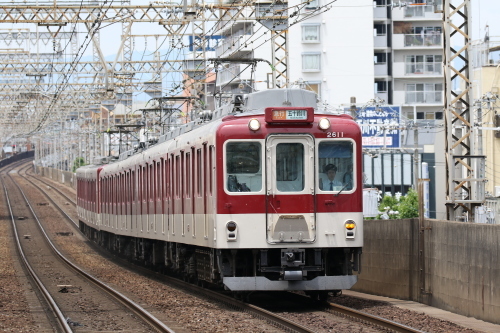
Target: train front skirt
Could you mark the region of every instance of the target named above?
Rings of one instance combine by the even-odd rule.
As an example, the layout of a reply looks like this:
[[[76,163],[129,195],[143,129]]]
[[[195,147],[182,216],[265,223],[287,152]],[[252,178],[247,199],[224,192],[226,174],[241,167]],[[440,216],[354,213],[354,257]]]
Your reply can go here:
[[[263,276],[249,277],[223,277],[223,283],[230,291],[252,291],[256,290],[269,291],[303,290],[305,291],[310,290],[326,291],[350,289],[357,281],[357,275],[347,275],[343,276],[318,276],[311,280],[287,280],[273,281]]]

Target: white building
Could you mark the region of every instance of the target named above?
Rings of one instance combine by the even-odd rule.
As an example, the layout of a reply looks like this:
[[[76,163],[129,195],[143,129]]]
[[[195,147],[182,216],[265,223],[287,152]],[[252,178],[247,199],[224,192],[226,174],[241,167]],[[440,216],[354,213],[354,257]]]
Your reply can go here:
[[[407,7],[400,8],[391,6],[391,0],[376,0],[374,11],[374,52],[375,74],[375,89],[377,97],[384,99],[388,104],[401,105],[403,116],[420,121],[424,120],[430,122],[443,119],[444,87],[443,64],[443,55],[442,6],[442,0],[434,1],[434,6],[423,0],[407,1]]]
[[[374,98],[373,84],[374,80],[373,51],[374,46],[373,31],[373,2],[369,0],[360,0],[338,1],[330,4],[331,10],[324,11],[322,0],[313,0],[308,3],[296,0],[291,0],[288,8],[298,8],[298,14],[290,18],[289,39],[288,47],[289,57],[289,76],[291,82],[303,82],[307,88],[317,92],[321,101],[329,105],[350,104],[350,97],[356,97],[358,103],[365,103]]]
[[[285,46],[288,53],[287,67],[285,75],[291,84],[298,84],[317,93],[322,102],[333,107],[350,105],[351,97],[356,97],[357,105],[365,105],[375,98],[379,98],[389,105],[401,106],[403,126],[409,120],[416,120],[420,127],[425,127],[425,131],[419,135],[418,146],[435,143],[435,135],[430,135],[438,125],[442,125],[444,96],[442,16],[442,0],[436,0],[433,5],[426,4],[424,0],[410,0],[404,8],[393,7],[390,0],[360,0],[338,1],[326,4],[323,0],[312,0],[308,2],[292,0],[288,2],[288,39]],[[216,58],[262,58],[272,61],[271,32],[260,23],[245,21],[235,21],[232,25],[227,23],[222,31],[224,38],[216,50]],[[251,84],[257,90],[272,88],[270,83],[271,71],[267,64],[259,65],[253,79],[248,69],[244,75],[239,72],[248,65],[228,64],[219,72],[217,85],[221,87],[229,83],[223,90],[234,92],[247,92]],[[413,146],[414,133],[406,132],[404,136],[404,144]],[[272,3],[260,1],[259,6]]]

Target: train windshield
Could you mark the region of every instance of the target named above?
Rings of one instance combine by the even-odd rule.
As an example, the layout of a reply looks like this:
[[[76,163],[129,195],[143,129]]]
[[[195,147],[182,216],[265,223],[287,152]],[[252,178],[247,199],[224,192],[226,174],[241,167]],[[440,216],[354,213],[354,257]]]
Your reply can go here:
[[[355,185],[355,180],[353,177],[353,169],[354,163],[353,159],[354,145],[353,141],[345,141],[337,140],[333,141],[329,140],[320,142],[318,148],[318,186],[321,191],[349,191],[353,189]]]
[[[304,145],[301,143],[279,143],[276,147],[276,171],[277,189],[281,192],[293,192],[302,191],[304,188]]]
[[[259,192],[262,188],[262,172],[261,149],[261,144],[258,142],[252,142],[247,141],[243,142],[229,142],[226,146],[226,168],[227,180],[226,187],[229,192]]]

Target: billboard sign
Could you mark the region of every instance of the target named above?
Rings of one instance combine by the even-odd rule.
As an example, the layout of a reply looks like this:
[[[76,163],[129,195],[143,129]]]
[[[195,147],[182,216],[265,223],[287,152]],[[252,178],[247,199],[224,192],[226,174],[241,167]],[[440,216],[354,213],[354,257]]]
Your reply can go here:
[[[380,148],[384,147],[389,148],[399,148],[401,143],[400,108],[399,106],[382,106],[380,107],[368,107],[360,109],[357,112],[356,122],[360,125],[362,132],[362,137],[363,147],[368,148]]]
[[[215,51],[216,48],[219,42],[219,41],[223,39],[221,35],[202,36],[194,36],[190,35],[189,38],[189,51],[194,51],[199,52],[203,51],[202,46],[203,45],[205,45],[205,51]],[[195,48],[195,44],[196,46],[196,51]]]

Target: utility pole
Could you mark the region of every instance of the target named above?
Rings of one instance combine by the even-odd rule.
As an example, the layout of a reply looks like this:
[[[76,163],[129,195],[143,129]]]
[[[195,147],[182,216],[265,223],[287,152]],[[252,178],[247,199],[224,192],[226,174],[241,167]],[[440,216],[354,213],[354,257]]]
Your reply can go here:
[[[446,191],[447,219],[454,221],[461,215],[466,219],[472,220],[474,215],[474,209],[485,201],[484,185],[484,166],[485,156],[478,154],[476,143],[476,133],[473,128],[473,120],[470,102],[472,93],[471,86],[469,55],[470,43],[469,29],[470,23],[470,0],[445,0],[443,8],[444,40],[445,113],[446,127],[446,174],[447,178]]]

